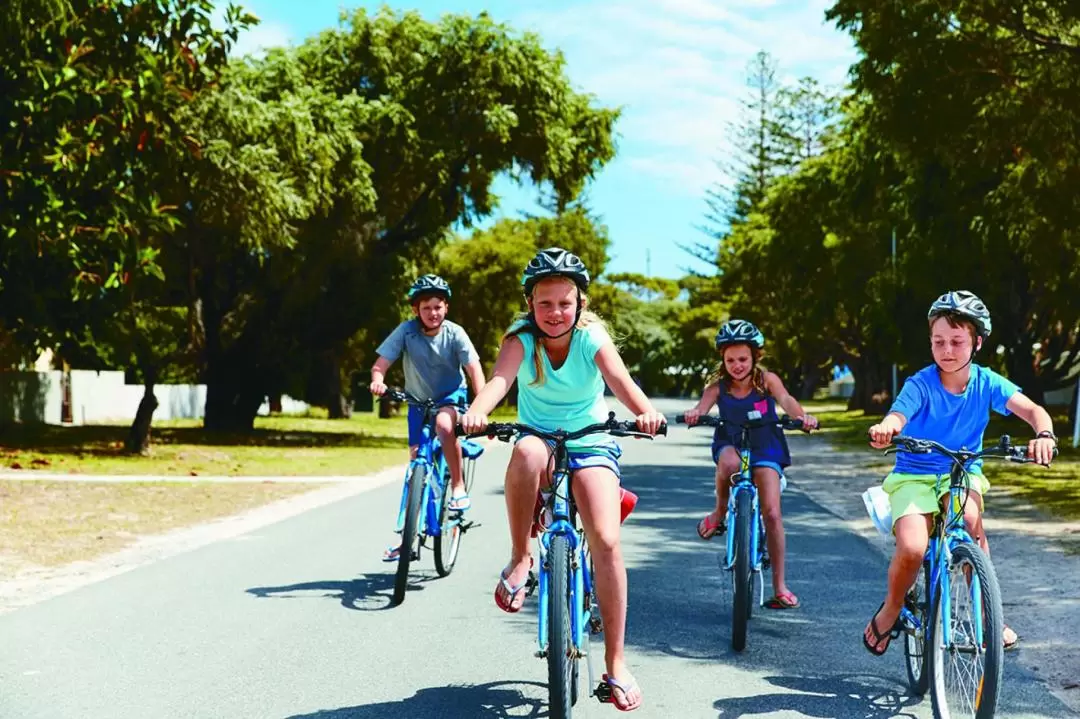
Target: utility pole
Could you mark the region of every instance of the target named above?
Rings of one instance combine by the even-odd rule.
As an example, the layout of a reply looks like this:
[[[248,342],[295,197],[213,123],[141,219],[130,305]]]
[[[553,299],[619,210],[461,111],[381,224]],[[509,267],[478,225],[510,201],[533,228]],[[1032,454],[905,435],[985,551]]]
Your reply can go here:
[[[894,311],[896,306],[895,300],[898,286],[896,272],[896,253],[897,249],[896,230],[895,225],[892,229],[891,240],[891,255],[892,269],[894,284]],[[894,361],[892,365],[891,380],[891,396],[890,401],[895,402],[897,395],[898,374],[897,369],[897,365]]]

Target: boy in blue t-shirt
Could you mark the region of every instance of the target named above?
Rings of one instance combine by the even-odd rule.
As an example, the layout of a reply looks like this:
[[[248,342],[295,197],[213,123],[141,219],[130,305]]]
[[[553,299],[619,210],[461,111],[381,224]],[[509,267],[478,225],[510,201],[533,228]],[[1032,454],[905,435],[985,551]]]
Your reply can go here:
[[[1020,392],[1015,384],[986,367],[972,364],[973,357],[991,333],[991,318],[980,298],[965,290],[945,293],[932,304],[928,316],[933,363],[907,380],[886,417],[869,429],[872,447],[880,449],[890,446],[893,437],[901,433],[914,438],[934,440],[947,447],[980,451],[991,409],[1003,415],[1014,413],[1032,426],[1037,437],[1028,444],[1028,455],[1044,465],[1050,463],[1056,442],[1049,413]],[[889,568],[887,597],[864,631],[863,643],[871,653],[880,656],[887,650],[893,631],[900,628],[899,617],[906,593],[918,576],[942,496],[949,492],[947,480],[938,490],[938,478],[949,476],[951,459],[937,454],[919,455],[898,452],[894,469],[884,480],[883,489],[889,494],[896,548]],[[981,470],[981,460],[970,463],[970,499],[965,508],[965,526],[987,555],[989,550],[982,524],[983,496],[990,487]],[[1005,649],[1011,649],[1019,642],[1014,630],[1004,627]]]
[[[435,399],[449,402],[464,408],[466,401],[465,373],[469,378],[475,395],[483,389],[485,382],[478,355],[466,332],[461,326],[446,319],[451,291],[447,282],[437,275],[429,274],[416,279],[407,295],[416,317],[400,324],[377,348],[378,359],[372,366],[370,391],[379,397],[386,392],[385,374],[394,361],[404,356],[405,389],[420,400]],[[451,492],[450,509],[463,511],[469,508],[470,502],[463,479],[461,447],[454,431],[459,416],[455,406],[445,406],[437,413],[435,429],[451,476]],[[411,458],[415,458],[422,433],[423,410],[410,405],[408,412],[408,440]],[[385,561],[397,561],[399,548],[391,545],[384,554]]]

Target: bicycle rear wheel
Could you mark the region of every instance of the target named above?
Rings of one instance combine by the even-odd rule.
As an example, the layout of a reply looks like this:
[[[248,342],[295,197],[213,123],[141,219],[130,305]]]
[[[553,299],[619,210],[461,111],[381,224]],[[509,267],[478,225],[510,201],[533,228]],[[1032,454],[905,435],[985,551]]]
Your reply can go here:
[[[440,577],[446,577],[452,572],[459,552],[462,535],[461,527],[462,523],[462,515],[460,511],[453,511],[448,506],[452,498],[452,493],[448,471],[447,469],[442,480],[443,487],[441,505],[439,512],[439,534],[434,537],[434,557],[436,571]]]
[[[551,538],[548,553],[549,568],[548,597],[548,643],[547,652],[550,717],[554,719],[569,719],[574,701],[574,689],[577,660],[572,640],[570,620],[570,544],[565,536],[557,535]]]
[[[913,693],[920,696],[926,693],[929,680],[928,662],[929,644],[927,640],[931,618],[928,589],[930,568],[928,563],[924,563],[915,584],[909,591],[905,599],[905,606],[918,623],[918,627],[905,628],[904,639],[905,661],[910,687]]]
[[[734,543],[735,559],[733,570],[732,646],[735,651],[742,651],[746,646],[747,626],[751,611],[753,587],[750,553],[752,498],[749,491],[741,491],[737,493]]]
[[[406,512],[399,553],[399,557],[392,603],[398,605],[403,602],[407,587],[409,570],[417,535],[425,477],[425,470],[422,465],[418,464],[412,468],[408,483]]]
[[[999,586],[990,559],[974,544],[964,543],[953,548],[948,576],[941,579],[949,582],[951,609],[946,617],[940,590],[935,598],[929,645],[930,690],[935,719],[991,719],[995,713],[1001,684],[1003,653],[1003,613]],[[942,630],[945,622],[949,622],[949,645],[945,646]]]

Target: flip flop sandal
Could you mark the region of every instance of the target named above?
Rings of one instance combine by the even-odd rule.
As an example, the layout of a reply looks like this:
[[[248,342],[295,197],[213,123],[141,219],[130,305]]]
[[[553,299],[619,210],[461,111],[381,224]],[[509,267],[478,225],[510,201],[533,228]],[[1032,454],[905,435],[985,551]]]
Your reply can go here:
[[[447,506],[452,511],[465,511],[471,507],[471,500],[468,494],[467,493],[457,496],[452,496]]]
[[[494,592],[494,597],[496,605],[503,611],[509,613],[516,613],[521,610],[525,600],[515,607],[514,602],[518,594],[524,591],[526,597],[530,595],[535,585],[535,579],[531,569],[525,581],[516,586],[510,584],[505,568],[500,574],[500,582]],[[499,592],[500,587],[508,593],[505,599]]]
[[[726,525],[722,520],[714,519],[711,514],[706,516],[697,524],[697,531],[701,539],[708,541],[714,536],[723,534],[726,530]]]
[[[882,656],[887,650],[890,645],[892,640],[898,638],[903,629],[899,616],[892,627],[884,632],[880,631],[876,623],[876,615],[885,606],[883,601],[878,609],[872,617],[870,621],[870,627],[875,639],[873,646],[867,641],[864,630],[862,637],[863,643],[869,652],[876,656]],[[882,647],[881,643],[884,640],[885,642]]]
[[[798,608],[800,605],[798,598],[792,592],[787,592],[776,595],[765,602],[764,607],[768,609],[781,610]]]
[[[1014,632],[1015,638],[1012,642],[1005,641],[1003,647],[1005,651],[1011,651],[1017,649],[1019,644],[1019,635],[1015,635],[1015,630]],[[1008,625],[1004,625],[1003,629],[1009,628]]]
[[[610,703],[614,705],[616,709],[622,712],[632,711],[639,708],[643,702],[639,701],[636,705],[622,704],[616,701],[614,692],[617,690],[622,692],[625,701],[634,689],[640,689],[635,678],[624,684],[620,682],[607,674],[602,675],[602,682],[597,689],[595,693],[598,700],[602,703]]]
[[[382,561],[387,562],[397,562],[400,557],[400,546],[388,546],[384,552],[382,557]]]

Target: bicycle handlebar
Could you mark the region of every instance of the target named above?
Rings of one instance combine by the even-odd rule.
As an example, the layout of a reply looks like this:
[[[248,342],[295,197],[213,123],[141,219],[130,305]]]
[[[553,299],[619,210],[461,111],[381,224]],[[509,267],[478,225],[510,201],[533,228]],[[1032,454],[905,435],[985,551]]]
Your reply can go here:
[[[776,426],[786,430],[801,430],[804,428],[802,419],[793,419],[786,415],[781,417],[777,420],[773,421],[763,419],[751,420],[741,423],[732,421],[713,415],[700,415],[694,426],[703,426],[722,427],[730,425],[740,428],[744,427],[752,429],[770,426]],[[675,423],[686,424],[685,414],[680,414],[675,417]]]
[[[1028,456],[1027,444],[1013,446],[1010,435],[1001,435],[997,444],[977,452],[963,449],[959,450],[952,450],[933,440],[921,439],[898,435],[892,439],[892,446],[885,450],[886,454],[898,452],[906,452],[914,454],[928,454],[936,452],[945,456],[960,464],[964,465],[977,458],[1001,459],[1018,463],[1038,463]],[[1053,450],[1054,458],[1059,454],[1056,446]]]
[[[447,400],[436,401],[432,399],[426,400],[422,400],[416,397],[407,391],[389,386],[383,396],[387,397],[392,400],[406,403],[421,407],[429,406],[433,408],[447,406],[457,406],[457,401]]]
[[[531,434],[552,441],[564,444],[568,441],[581,438],[590,434],[605,433],[620,437],[631,437],[652,439],[653,435],[638,431],[635,420],[624,421],[616,420],[614,412],[610,412],[607,422],[592,424],[571,432],[561,430],[549,431],[519,423],[489,423],[485,429],[478,432],[468,433],[458,424],[455,428],[455,436],[469,438],[485,436],[499,439],[506,442],[515,434]],[[657,435],[667,435],[667,425],[665,421],[657,431]]]

